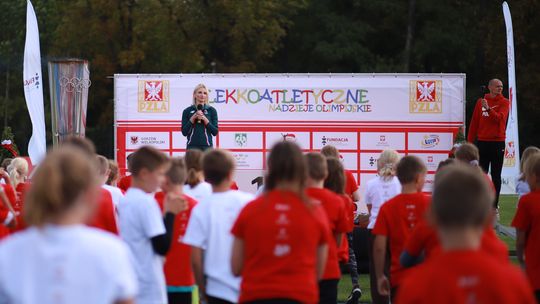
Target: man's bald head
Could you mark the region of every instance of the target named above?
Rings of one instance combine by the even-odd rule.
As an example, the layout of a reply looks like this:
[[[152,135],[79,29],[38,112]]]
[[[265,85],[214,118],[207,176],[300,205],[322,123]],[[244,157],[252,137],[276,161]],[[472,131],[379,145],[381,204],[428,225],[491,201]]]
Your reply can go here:
[[[503,88],[503,84],[501,80],[494,78],[495,79],[491,79],[488,84],[488,88],[491,94],[494,95],[498,95],[502,94]]]

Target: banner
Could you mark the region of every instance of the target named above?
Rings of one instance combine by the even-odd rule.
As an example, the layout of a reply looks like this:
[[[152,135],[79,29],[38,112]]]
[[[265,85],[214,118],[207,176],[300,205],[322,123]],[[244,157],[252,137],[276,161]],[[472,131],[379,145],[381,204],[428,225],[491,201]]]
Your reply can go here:
[[[33,165],[37,165],[46,153],[46,139],[43,94],[43,80],[41,70],[41,59],[40,52],[39,33],[37,19],[31,2],[27,0],[27,13],[26,36],[24,55],[23,73],[24,91],[27,106],[32,124],[32,134],[28,146],[28,153]]]
[[[517,91],[515,73],[515,66],[513,30],[511,14],[507,3],[503,1],[503,11],[506,27],[507,49],[508,77],[508,88],[510,104],[510,108],[506,132],[506,144],[502,174],[501,173],[502,181],[501,193],[508,194],[514,194],[516,182],[520,174],[519,135],[518,124],[517,101]]]
[[[255,192],[255,186],[250,184],[253,179],[264,174],[268,154],[274,143],[285,140],[295,141],[304,152],[318,151],[327,144],[339,148],[345,168],[351,171],[362,188],[368,180],[376,176],[376,160],[383,149],[395,149],[402,155],[415,154],[426,162],[429,172],[425,190],[430,192],[434,172],[439,162],[447,158],[457,131],[464,124],[465,76],[461,74],[288,74],[172,74],[126,75],[115,75],[115,129],[116,155],[121,171],[125,171],[126,157],[142,145],[152,145],[172,156],[180,156],[185,153],[186,139],[181,133],[181,112],[192,104],[193,90],[197,84],[204,83],[209,90],[209,104],[217,110],[219,119],[219,135],[214,139],[215,146],[231,151],[237,162],[236,180],[242,190]]]

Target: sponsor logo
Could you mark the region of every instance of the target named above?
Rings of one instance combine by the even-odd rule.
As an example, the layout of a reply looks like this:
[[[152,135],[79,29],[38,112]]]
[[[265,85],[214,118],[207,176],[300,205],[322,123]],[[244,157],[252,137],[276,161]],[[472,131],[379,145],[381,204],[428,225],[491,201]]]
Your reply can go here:
[[[503,166],[506,167],[511,167],[515,166],[516,162],[515,151],[515,146],[514,141],[508,141],[505,146],[504,159]]]
[[[161,145],[166,144],[166,140],[158,137],[149,135],[142,136],[138,135],[140,136],[130,136],[130,142],[133,146],[138,144],[143,145]]]
[[[40,77],[38,73],[35,73],[35,76],[29,78],[24,80],[24,88],[29,90],[32,89],[39,89],[40,85]]]
[[[331,137],[323,136],[321,140],[323,146],[327,145],[327,144],[335,146],[344,146],[348,145],[349,141],[349,139],[345,137]]]
[[[376,165],[377,161],[377,159],[372,156],[371,156],[368,161],[370,167],[374,167]]]
[[[433,163],[434,161],[434,160],[433,156],[428,156],[427,159],[428,164],[429,163]]]
[[[282,133],[283,141],[287,141],[296,142],[296,135],[292,133]]]
[[[442,80],[410,80],[410,92],[409,109],[410,113],[442,113]]]
[[[389,147],[389,143],[388,143],[386,135],[380,135],[379,137],[379,141],[377,142],[377,146],[380,147]]]
[[[139,80],[138,93],[138,112],[145,113],[168,113],[170,108],[169,91],[169,80]]]
[[[235,133],[235,139],[234,139],[237,146],[242,147],[246,146],[247,142],[247,133]]]
[[[138,136],[132,136],[130,138],[132,146],[133,145],[138,144]]]
[[[440,139],[439,135],[425,135],[422,140],[421,143],[422,148],[431,148],[435,147],[440,143]]]

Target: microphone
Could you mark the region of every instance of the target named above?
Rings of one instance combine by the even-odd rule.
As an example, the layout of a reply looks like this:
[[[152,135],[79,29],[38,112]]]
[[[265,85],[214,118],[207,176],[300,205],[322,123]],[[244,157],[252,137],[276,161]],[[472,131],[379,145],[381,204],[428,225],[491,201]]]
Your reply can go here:
[[[197,110],[200,111],[204,110],[203,109],[203,105],[199,104],[197,106]],[[197,119],[197,123],[201,123],[201,119]]]
[[[487,88],[487,86],[483,85],[481,86],[480,87],[481,98],[484,98],[484,95],[488,93],[490,91]]]

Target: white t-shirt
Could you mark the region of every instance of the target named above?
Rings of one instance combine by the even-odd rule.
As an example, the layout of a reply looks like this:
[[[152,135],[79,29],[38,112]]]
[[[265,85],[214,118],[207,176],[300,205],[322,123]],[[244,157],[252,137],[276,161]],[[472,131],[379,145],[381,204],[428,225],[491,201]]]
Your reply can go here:
[[[367,182],[365,197],[365,201],[367,205],[371,205],[371,212],[369,220],[368,229],[373,229],[379,211],[381,207],[384,203],[400,193],[401,191],[401,185],[397,177],[394,176],[390,181],[384,181],[380,176]]]
[[[206,291],[208,295],[229,301],[234,303],[238,302],[239,291],[240,287],[240,278],[233,276],[231,268],[231,257],[233,237],[230,232],[235,221],[242,208],[255,197],[251,194],[234,190],[230,190],[225,192],[214,193],[206,199],[198,203],[193,209],[183,241],[186,244],[200,248],[204,250],[204,272],[207,279],[206,284]]]
[[[186,184],[183,189],[185,194],[195,199],[196,201],[201,202],[212,194],[212,188],[211,184],[208,183],[203,181],[195,186],[196,187],[190,187],[192,186]]]
[[[160,304],[167,303],[166,290],[163,269],[163,258],[154,252],[150,238],[166,233],[162,214],[153,196],[138,188],[130,187],[120,202],[118,206],[118,211],[120,235],[128,245],[131,251],[133,259],[133,263],[137,277],[139,288],[139,292],[136,299],[136,303],[141,304],[153,303]]]
[[[117,187],[111,186],[112,185],[103,184],[102,187],[110,192],[112,198],[113,204],[114,202],[115,207],[118,207],[120,200],[124,195],[121,190]]]
[[[32,227],[24,231],[13,235],[0,244],[0,303],[7,303],[30,304],[36,303],[47,304],[67,303],[90,304],[109,304],[119,300],[134,298],[137,291],[137,284],[134,271],[129,258],[129,250],[122,241],[115,236],[97,229],[81,225],[63,226],[56,226],[50,225],[40,229]]]

